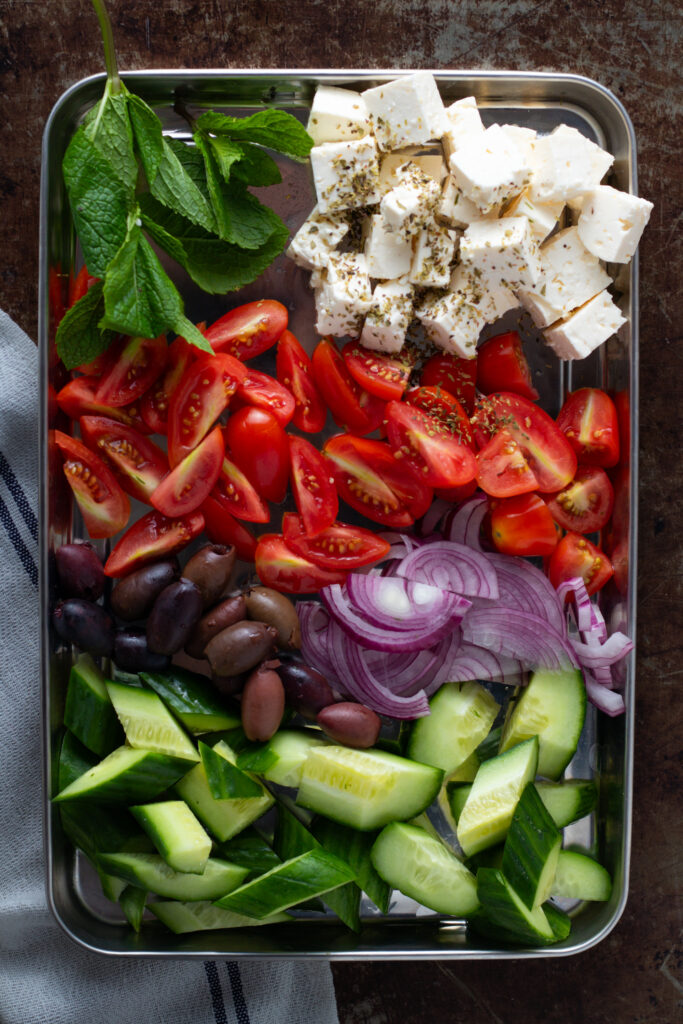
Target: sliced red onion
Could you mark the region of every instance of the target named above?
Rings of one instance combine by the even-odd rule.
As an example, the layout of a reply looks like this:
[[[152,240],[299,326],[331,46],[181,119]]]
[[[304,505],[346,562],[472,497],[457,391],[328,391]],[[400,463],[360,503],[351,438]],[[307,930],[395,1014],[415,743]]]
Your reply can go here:
[[[424,515],[419,525],[419,532],[421,537],[427,537],[435,532],[444,516],[451,510],[452,504],[442,499],[433,499],[432,505]]]
[[[456,656],[448,665],[444,665],[444,681],[456,681],[461,682],[469,680],[495,681],[514,686],[523,685],[526,681],[526,671],[519,661],[467,642],[462,642]]]
[[[490,609],[481,608],[473,609],[464,617],[462,625],[463,639],[467,642],[520,661],[528,668],[545,668],[553,670],[563,670],[571,666],[578,667],[578,660],[569,642],[540,617],[508,608],[495,607]]]
[[[402,533],[395,531],[383,531],[378,535],[389,544],[391,549],[386,558],[401,558],[420,546],[420,540],[408,534]]]
[[[442,623],[459,621],[471,603],[464,598],[424,583],[418,583],[397,577],[371,577],[349,573],[346,584],[346,595],[357,613],[376,626],[397,630],[417,630],[430,627],[437,628]]]
[[[335,584],[323,588],[320,593],[324,606],[351,639],[371,649],[391,652],[400,651],[411,652],[433,646],[453,629],[453,618],[447,618],[414,630],[402,630],[381,628],[370,623],[351,606],[347,597],[339,584]]]
[[[604,667],[595,668],[590,672],[594,678],[599,684],[604,686],[609,689],[615,689],[615,682],[613,678],[611,666],[606,666]]]
[[[572,602],[574,607],[577,627],[580,632],[591,631],[591,602],[582,577],[574,577],[562,582],[557,589],[557,596],[563,608],[568,601]]]
[[[423,546],[406,556],[396,570],[396,575],[419,582],[428,583],[441,589],[468,596],[483,597],[496,600],[499,595],[495,569],[485,554],[471,549],[462,544],[449,541],[442,541]]]
[[[481,526],[488,510],[488,500],[484,495],[476,494],[462,503],[458,509],[450,515],[443,534],[448,540],[466,545],[474,550],[482,551],[480,536]]]
[[[624,633],[614,632],[603,644],[590,644],[579,641],[574,638],[570,638],[570,642],[581,665],[585,668],[591,670],[608,667],[620,660],[633,649],[633,643]]]
[[[307,601],[299,601],[296,606],[301,628],[301,649],[306,662],[326,676],[332,686],[336,681],[336,674],[329,656],[327,646],[327,635],[331,617],[319,602]]]
[[[586,687],[587,696],[596,707],[613,718],[625,712],[625,705],[623,697],[620,693],[614,691],[601,684],[594,678],[590,672],[585,672],[584,676]]]
[[[531,563],[522,559],[497,553],[486,555],[496,572],[499,589],[499,600],[501,605],[520,610],[544,619],[559,633],[564,636],[567,632],[564,609],[554,588],[542,571]]]

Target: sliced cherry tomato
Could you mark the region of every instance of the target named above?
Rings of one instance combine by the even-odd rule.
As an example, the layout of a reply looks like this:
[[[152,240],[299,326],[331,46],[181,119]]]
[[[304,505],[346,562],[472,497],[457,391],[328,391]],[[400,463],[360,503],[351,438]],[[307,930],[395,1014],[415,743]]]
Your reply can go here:
[[[297,507],[309,536],[314,536],[332,525],[338,514],[338,498],[329,463],[311,443],[300,437],[290,436],[289,441],[292,489]]]
[[[278,591],[291,594],[312,593],[328,585],[345,582],[347,571],[334,571],[321,568],[292,550],[281,534],[266,534],[259,538],[255,556],[256,570],[263,584]]]
[[[383,421],[385,405],[380,399],[364,390],[349,373],[344,360],[330,339],[322,339],[313,353],[312,364],[316,385],[326,404],[338,424],[345,427],[354,434],[365,435],[374,432]]]
[[[54,440],[63,458],[63,471],[80,509],[88,533],[93,539],[111,537],[124,527],[130,515],[130,503],[113,474],[101,458],[78,440],[58,430],[54,432]]]
[[[539,395],[532,382],[531,372],[523,350],[520,336],[517,331],[508,331],[487,340],[477,349],[477,389],[486,395],[503,390],[519,394],[531,400],[537,400]]]
[[[215,484],[221,470],[224,456],[224,443],[221,428],[217,425],[164,479],[151,496],[151,503],[160,512],[168,516],[180,516],[188,514],[198,508],[209,495]]]
[[[547,498],[547,505],[555,521],[566,530],[584,533],[592,533],[603,529],[610,519],[614,503],[614,491],[611,483],[602,467],[586,466],[579,466],[573,480],[561,491]]]
[[[104,567],[105,575],[114,578],[119,578],[144,565],[175,553],[187,546],[204,528],[204,516],[198,511],[179,518],[169,518],[153,509],[132,525],[120,539],[109,556]]]
[[[244,473],[260,495],[267,500],[278,503],[284,499],[289,476],[289,449],[287,436],[275,417],[270,413],[254,407],[245,407],[231,415],[225,429],[225,439],[231,453],[231,458]]]
[[[474,439],[471,424],[463,406],[454,396],[439,386],[421,386],[408,390],[403,399],[412,406],[421,409],[436,419],[461,443],[474,450]]]
[[[267,505],[259,495],[253,485],[242,471],[235,463],[227,452],[213,493],[214,498],[220,497],[233,516],[238,519],[253,522],[266,523],[270,518],[270,512]]]
[[[316,386],[311,361],[307,354],[294,335],[285,329],[278,343],[276,362],[276,369],[279,382],[291,392],[295,400],[294,425],[300,430],[306,433],[318,433],[323,429],[327,416],[327,410]]]
[[[564,581],[574,577],[582,577],[588,594],[592,595],[602,588],[613,575],[614,570],[608,556],[586,538],[576,533],[567,533],[558,544],[549,559],[548,574],[551,582],[556,589]]]
[[[187,368],[197,355],[199,350],[181,337],[177,337],[169,346],[166,367],[164,372],[142,397],[140,405],[142,418],[153,433],[167,434],[169,412],[171,399]]]
[[[111,465],[123,489],[134,498],[149,504],[150,496],[168,472],[168,460],[164,451],[133,428],[107,417],[85,416],[80,419],[81,435],[87,446],[103,455]]]
[[[406,403],[392,401],[387,404],[386,413],[388,441],[396,457],[409,464],[422,481],[433,487],[452,487],[464,484],[475,478],[477,467],[475,458],[470,448],[462,444],[434,417]]]
[[[538,484],[537,479],[517,442],[506,429],[500,429],[478,453],[476,457],[477,467],[477,484],[488,494],[497,498],[504,498],[529,492],[536,490]]]
[[[169,459],[171,466],[177,465],[203,438],[227,406],[232,396],[246,375],[246,367],[230,354],[220,353],[214,356],[203,354],[190,363],[171,397],[168,420]]]
[[[215,352],[226,352],[240,359],[248,359],[258,356],[274,345],[287,327],[288,315],[286,307],[277,301],[264,299],[242,305],[228,312],[208,328],[206,335]]]
[[[151,432],[140,416],[139,406],[135,404],[125,407],[116,408],[107,405],[97,400],[96,393],[98,382],[95,378],[87,377],[77,377],[65,385],[59,392],[56,399],[61,410],[70,418],[75,420],[87,415],[103,416],[120,422],[132,427],[141,433],[146,434]]]
[[[243,523],[234,518],[230,511],[230,507],[224,496],[215,490],[202,505],[200,510],[204,517],[206,532],[210,540],[214,543],[234,546],[239,559],[246,562],[253,562],[255,557],[257,541],[255,536],[251,532]]]
[[[611,398],[602,390],[595,388],[582,388],[568,395],[557,418],[557,425],[566,437],[582,464],[609,467],[615,466],[619,460],[619,428],[616,408]]]
[[[90,275],[85,264],[81,266],[76,276],[70,275],[69,286],[69,308],[76,304],[88,291],[91,286],[97,282],[99,278]]]
[[[295,552],[322,568],[333,570],[350,570],[371,564],[385,557],[390,551],[389,543],[369,530],[361,527],[336,522],[314,537],[307,536],[303,518],[293,513],[286,513],[283,518],[283,533],[286,541]]]
[[[546,556],[551,554],[560,539],[560,531],[546,503],[535,492],[503,499],[492,504],[490,519],[491,536],[496,549],[503,554],[525,556]]]
[[[442,388],[458,399],[469,414],[473,412],[476,389],[477,365],[477,359],[465,359],[445,353],[432,356],[423,367],[420,376],[420,383],[425,386],[437,386]]]
[[[475,479],[458,487],[450,488],[443,488],[435,489],[434,496],[443,500],[458,504],[462,502],[475,493],[477,489],[477,480]]]
[[[108,365],[100,379],[96,394],[97,400],[116,407],[125,406],[138,399],[150,387],[163,371],[166,363],[168,347],[165,335],[152,339],[138,337],[123,338],[108,350]]]
[[[231,408],[236,409],[249,405],[264,409],[269,412],[275,417],[282,427],[286,427],[294,415],[296,403],[294,397],[286,387],[269,375],[249,368],[247,374],[237,389]]]
[[[358,384],[371,394],[385,401],[400,400],[408,385],[412,366],[404,360],[364,348],[357,342],[347,342],[341,352],[349,373]]]

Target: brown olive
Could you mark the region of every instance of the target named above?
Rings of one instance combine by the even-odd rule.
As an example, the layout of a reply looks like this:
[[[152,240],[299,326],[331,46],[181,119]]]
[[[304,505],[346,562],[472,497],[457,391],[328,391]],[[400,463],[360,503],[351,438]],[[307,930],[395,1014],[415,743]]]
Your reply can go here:
[[[236,558],[235,547],[216,544],[208,544],[202,548],[190,558],[182,572],[183,577],[192,581],[200,589],[204,610],[215,604],[223,594],[230,580],[234,567]]]
[[[241,703],[242,726],[248,739],[255,741],[264,742],[270,739],[278,729],[284,712],[285,702],[284,690],[277,671],[261,666],[249,675],[242,694]]]
[[[216,674],[212,674],[211,681],[214,687],[222,694],[226,696],[233,696],[241,692],[245,684],[248,677],[248,673],[243,673],[233,676],[221,676]]]
[[[132,673],[164,671],[170,664],[170,656],[154,653],[149,649],[144,628],[140,627],[129,627],[117,632],[114,639],[114,646],[113,659],[119,669]]]
[[[324,676],[320,672],[300,661],[294,659],[284,658],[278,669],[285,690],[287,705],[307,719],[314,720],[319,711],[335,702],[332,690]]]
[[[377,739],[381,726],[381,721],[378,715],[371,709],[361,704],[350,702],[340,702],[329,706],[320,711],[317,717],[317,723],[326,734],[333,740],[338,743],[357,748],[368,748],[373,746]]]
[[[300,624],[295,606],[286,596],[268,587],[258,586],[249,589],[245,595],[248,617],[253,620],[267,623],[277,629],[278,646],[284,650],[298,649],[301,644]]]
[[[147,620],[147,640],[149,649],[155,653],[164,654],[174,654],[183,647],[201,616],[202,602],[199,588],[189,580],[181,579],[168,585],[157,597]]]
[[[220,676],[233,676],[249,670],[272,654],[274,650],[277,637],[276,629],[262,622],[240,621],[224,629],[213,637],[206,646],[205,655],[209,661],[213,672]]]
[[[185,651],[191,657],[199,659],[203,658],[205,649],[209,641],[222,630],[246,617],[246,606],[244,598],[241,594],[226,599],[206,613],[198,622],[185,645]]]
[[[110,602],[112,610],[117,617],[126,621],[135,621],[143,618],[148,614],[161,591],[179,576],[178,561],[174,558],[157,562],[138,569],[121,579],[113,589]]]

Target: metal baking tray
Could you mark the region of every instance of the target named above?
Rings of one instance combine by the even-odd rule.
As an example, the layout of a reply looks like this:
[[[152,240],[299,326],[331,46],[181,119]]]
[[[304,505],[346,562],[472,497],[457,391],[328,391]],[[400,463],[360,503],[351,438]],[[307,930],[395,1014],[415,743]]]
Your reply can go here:
[[[63,383],[53,350],[49,302],[50,269],[68,273],[78,256],[61,170],[61,159],[73,131],[103,91],[103,74],[78,82],[58,100],[47,123],[43,141],[40,226],[41,488],[41,615],[46,883],[49,905],[59,924],[74,941],[93,951],[115,956],[274,957],[313,957],[335,959],[473,959],[565,956],[586,950],[604,938],[620,919],[627,898],[631,823],[635,651],[623,664],[626,714],[613,720],[590,709],[581,744],[568,775],[596,777],[599,789],[598,808],[591,817],[571,827],[567,840],[591,847],[615,881],[610,902],[575,906],[572,933],[565,942],[545,949],[498,948],[467,934],[464,923],[435,915],[399,894],[385,917],[368,902],[363,906],[364,930],[356,936],[330,916],[310,915],[285,925],[174,936],[155,920],[146,921],[138,937],[124,924],[117,907],[102,897],[95,873],[64,837],[56,809],[51,806],[70,652],[57,644],[49,626],[49,603],[53,586],[52,550],[83,530],[60,471],[50,465],[46,435],[55,418],[54,390]],[[494,72],[435,72],[445,102],[475,94],[486,122],[519,123],[547,133],[560,123],[568,123],[616,155],[610,183],[637,194],[635,140],[632,125],[621,103],[599,83],[577,76],[544,73]],[[609,623],[635,637],[638,404],[637,256],[618,279],[619,303],[629,320],[616,337],[585,361],[562,364],[541,342],[529,323],[522,322],[534,378],[546,408],[557,412],[568,389],[593,385],[626,392],[630,403],[630,477],[627,586],[603,592],[603,609]],[[305,122],[316,86],[322,82],[361,90],[403,75],[406,71],[277,71],[164,70],[124,73],[125,84],[155,108],[168,132],[187,137],[187,124],[175,110],[179,101],[189,108],[215,108],[244,114],[267,105],[287,109]],[[290,326],[310,351],[315,341],[313,304],[306,274],[282,256],[255,284],[227,297],[201,294],[183,274],[176,277],[190,318],[211,322],[233,305],[262,295],[282,300],[290,310]],[[295,231],[315,203],[307,166],[282,159],[283,184],[268,189],[266,199]]]

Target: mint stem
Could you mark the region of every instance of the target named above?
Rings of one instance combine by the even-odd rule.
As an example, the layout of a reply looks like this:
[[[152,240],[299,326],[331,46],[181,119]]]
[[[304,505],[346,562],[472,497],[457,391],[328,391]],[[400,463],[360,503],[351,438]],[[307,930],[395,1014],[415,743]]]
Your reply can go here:
[[[111,92],[116,93],[121,92],[122,84],[119,76],[112,27],[104,0],[91,0],[97,16],[100,26],[104,49],[105,65]]]

